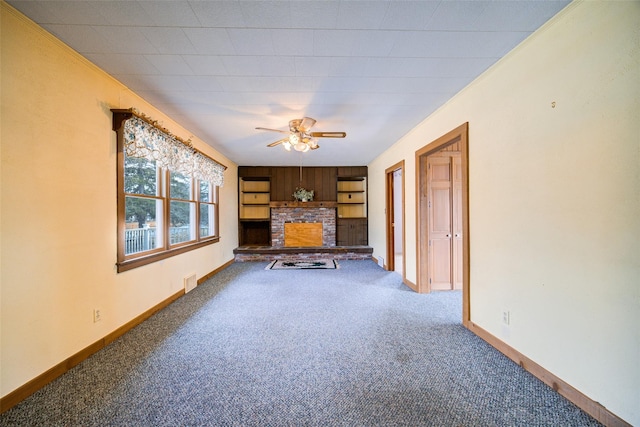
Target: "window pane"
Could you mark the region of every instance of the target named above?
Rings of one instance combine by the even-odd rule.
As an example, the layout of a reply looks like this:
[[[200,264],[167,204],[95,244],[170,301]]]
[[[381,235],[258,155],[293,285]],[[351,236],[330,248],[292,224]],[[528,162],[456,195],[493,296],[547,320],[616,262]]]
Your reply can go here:
[[[156,162],[137,158],[129,157],[125,155],[124,170],[124,176],[125,180],[124,185],[124,189],[125,193],[133,194],[150,195],[155,196],[157,189],[157,173]]]
[[[214,206],[209,204],[200,204],[200,237],[202,238],[215,235],[214,224],[215,226],[214,215]]]
[[[211,198],[210,183],[207,181],[200,181],[200,197],[199,201],[202,202],[212,202]]]
[[[182,174],[171,172],[170,184],[171,198],[176,199],[191,200],[191,178]]]
[[[189,241],[195,239],[194,219],[195,213],[195,203],[171,201],[170,208],[170,243],[173,244]]]
[[[162,210],[162,202],[158,200],[145,198],[127,196],[125,199],[125,255],[146,251],[160,247],[162,244],[162,235],[156,231],[156,219]]]

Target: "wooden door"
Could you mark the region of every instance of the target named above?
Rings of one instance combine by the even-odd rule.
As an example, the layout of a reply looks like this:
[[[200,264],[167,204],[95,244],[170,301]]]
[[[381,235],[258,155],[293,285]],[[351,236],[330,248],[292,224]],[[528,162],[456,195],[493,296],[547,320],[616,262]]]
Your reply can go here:
[[[441,290],[462,289],[462,218],[461,211],[462,203],[460,163],[460,157],[452,153],[443,153],[427,157],[428,189],[428,219],[429,235],[428,260],[429,282],[431,290]]]
[[[386,262],[385,268],[390,271],[395,271],[399,273],[403,276],[403,282],[406,278],[404,264],[404,171],[404,160],[385,170],[386,178],[386,239],[387,243]],[[409,285],[412,289],[417,290],[416,288]]]

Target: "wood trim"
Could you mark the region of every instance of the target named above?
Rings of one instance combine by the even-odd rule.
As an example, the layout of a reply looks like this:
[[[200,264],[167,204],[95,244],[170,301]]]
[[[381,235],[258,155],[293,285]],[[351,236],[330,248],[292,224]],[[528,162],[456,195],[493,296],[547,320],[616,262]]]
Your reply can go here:
[[[0,414],[5,412],[68,371],[92,355],[96,353],[159,311],[163,309],[185,294],[184,289],[182,289],[118,328],[101,339],[93,343],[59,363],[51,368],[0,399]],[[202,283],[234,262],[233,259],[204,276],[198,281],[198,285]]]
[[[406,215],[404,207],[405,203],[404,192],[405,194],[405,172],[404,159],[392,166],[384,170],[386,178],[385,184],[386,221],[387,257],[389,270],[395,270],[395,243],[392,238],[398,232],[402,233],[402,280],[407,281],[406,245],[405,222]],[[393,185],[393,173],[398,170],[402,172],[401,192],[400,197],[402,197],[402,230],[399,231],[394,228],[393,233],[391,230],[391,223],[392,219],[388,213],[393,211],[393,222],[396,223],[396,214],[393,204],[394,200]]]
[[[417,292],[417,285],[414,283],[405,278],[403,278],[403,283],[409,287],[413,290]],[[379,264],[379,262],[377,258],[372,256],[371,259],[377,264]]]
[[[416,182],[415,204],[416,208],[416,230],[422,230],[420,221],[425,209],[421,205],[421,185],[426,166],[426,161],[428,156],[453,145],[457,145],[461,153],[462,181],[462,187],[463,257],[463,304],[462,323],[467,327],[471,319],[470,298],[470,245],[469,222],[469,192],[468,121],[415,152]],[[421,261],[427,250],[428,242],[424,242],[420,232],[418,232],[416,242],[416,272],[418,292],[430,292],[429,282],[423,279],[426,266]]]
[[[458,143],[461,155],[462,181],[462,225],[463,239],[462,243],[463,247],[463,271],[462,316],[462,322],[464,326],[468,326],[471,321],[470,288],[470,233],[469,192],[469,156],[468,133],[468,123],[465,123],[464,127],[461,131],[461,139]]]
[[[390,167],[385,170],[385,219],[386,231],[385,235],[386,247],[386,253],[387,263],[383,266],[386,270],[393,271],[395,270],[395,261],[392,252],[394,252],[395,246],[391,235],[396,232],[393,229],[393,222],[391,213],[395,214],[393,204],[393,198],[394,194],[393,189],[393,170],[389,171]]]
[[[234,258],[231,259],[219,267],[215,269],[209,273],[203,276],[199,279],[197,281],[197,285],[199,285],[203,283],[221,271],[225,269],[235,262]]]
[[[170,249],[159,252],[146,256],[123,261],[116,264],[117,266],[117,272],[120,273],[139,267],[164,259],[187,252],[215,243],[219,242],[220,237],[214,237],[209,239]]]
[[[125,234],[126,224],[125,211],[124,178],[124,170],[123,129],[119,124],[119,128],[116,130],[116,142],[117,146],[116,155],[117,160],[116,165],[117,197],[117,209],[116,213],[117,223],[117,228],[116,232],[117,236],[117,260],[125,260],[125,246],[119,242],[125,242]],[[114,123],[114,127],[117,119],[115,113],[113,117]],[[124,119],[118,118],[120,122]]]
[[[395,220],[396,213],[393,204],[395,196],[393,185],[394,184],[393,175],[396,170],[401,170],[402,174],[401,189],[401,194],[400,194],[402,205],[404,208],[405,202],[404,196],[405,190],[405,162],[403,160],[395,164],[385,170],[385,185],[386,215],[386,246],[387,266],[388,270],[395,271],[395,243],[391,239],[392,233],[395,237],[395,228],[393,228],[390,212],[393,212],[393,224]],[[405,245],[405,212],[403,207],[402,213],[402,246],[403,261],[402,276],[406,280]]]
[[[606,426],[615,427],[631,427],[631,425],[610,411],[605,407],[587,396],[546,369],[525,356],[521,353],[474,323],[469,321],[466,327],[472,332],[502,353],[544,383],[587,413]]]
[[[133,319],[101,339],[97,341],[76,353],[0,399],[0,413],[5,412],[71,369],[115,340],[131,329],[144,321],[160,310],[164,308],[183,295],[185,290],[181,290]]]
[[[417,284],[414,283],[404,277],[403,278],[403,283],[409,287],[416,292],[418,292],[418,288]]]

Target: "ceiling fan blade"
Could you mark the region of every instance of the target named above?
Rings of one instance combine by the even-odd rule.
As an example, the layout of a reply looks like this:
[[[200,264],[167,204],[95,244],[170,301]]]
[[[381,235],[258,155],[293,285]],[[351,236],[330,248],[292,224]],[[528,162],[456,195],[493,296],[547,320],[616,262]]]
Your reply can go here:
[[[278,145],[286,141],[288,141],[288,138],[284,138],[284,139],[279,140],[267,145],[267,147],[273,147]]]
[[[304,117],[298,126],[299,131],[302,132],[308,132],[313,126],[316,122],[316,120],[312,118],[306,117]]]
[[[309,134],[313,137],[320,138],[342,138],[346,137],[346,133],[344,132],[313,132]]]
[[[286,134],[290,134],[290,131],[281,130],[275,129],[266,128],[262,127],[258,127],[254,128],[257,130],[261,130],[268,131],[277,132]]]

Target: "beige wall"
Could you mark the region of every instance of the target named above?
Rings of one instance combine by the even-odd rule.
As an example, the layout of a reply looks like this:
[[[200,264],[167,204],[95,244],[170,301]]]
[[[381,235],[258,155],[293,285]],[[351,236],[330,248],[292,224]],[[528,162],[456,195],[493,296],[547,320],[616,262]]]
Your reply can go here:
[[[406,255],[408,280],[416,281],[415,151],[465,122],[469,122],[470,170],[471,320],[633,425],[640,425],[640,223],[640,2],[574,2],[507,56],[369,165],[370,188],[384,188],[384,169],[405,158],[406,162]],[[370,241],[376,255],[385,255],[384,191],[369,193]],[[507,328],[500,322],[503,308],[511,311],[511,325]]]
[[[202,141],[194,139],[196,147],[226,165],[225,185],[221,190],[220,224],[222,237],[219,243],[120,274],[116,274],[116,166],[115,133],[111,129],[111,108],[135,107],[162,123],[175,134],[186,139],[192,135],[120,84],[2,2],[1,122],[1,308],[0,391],[3,396],[182,289],[184,277],[194,272],[200,278],[233,258],[233,250],[237,245],[237,166]],[[101,308],[103,320],[93,324],[93,308]]]

